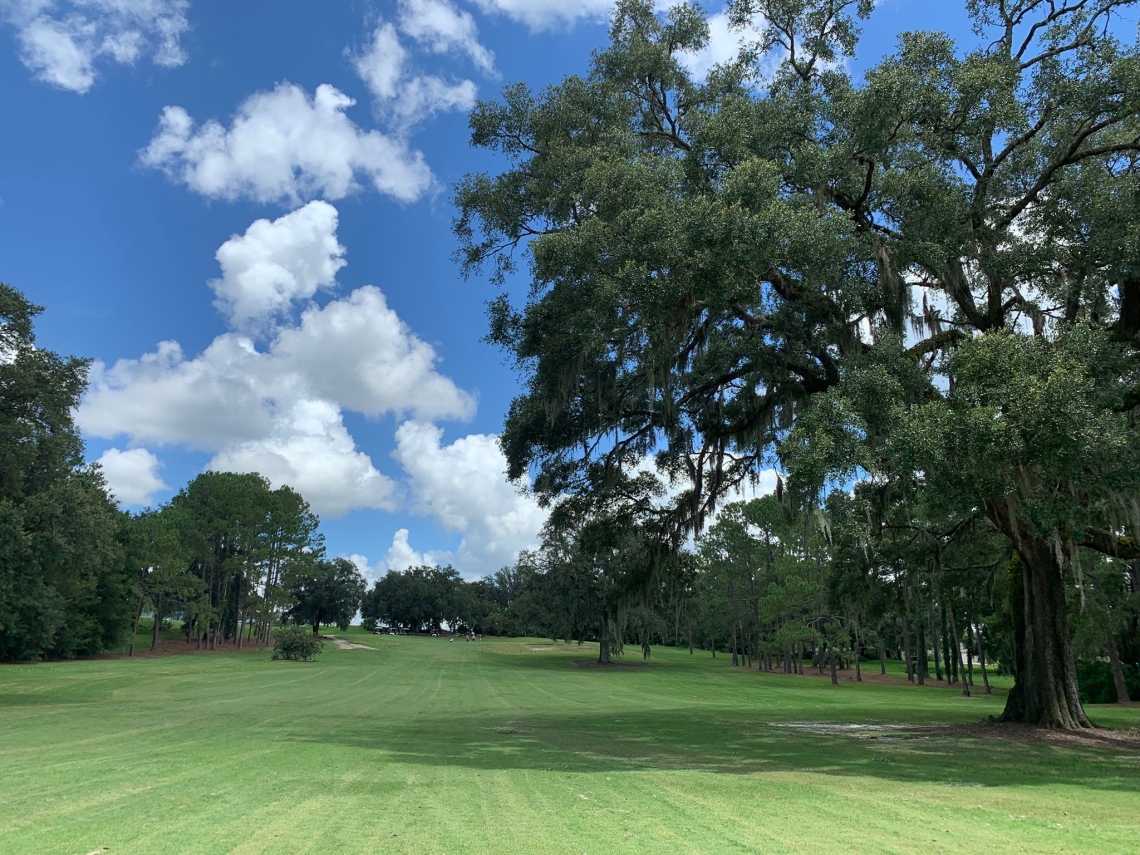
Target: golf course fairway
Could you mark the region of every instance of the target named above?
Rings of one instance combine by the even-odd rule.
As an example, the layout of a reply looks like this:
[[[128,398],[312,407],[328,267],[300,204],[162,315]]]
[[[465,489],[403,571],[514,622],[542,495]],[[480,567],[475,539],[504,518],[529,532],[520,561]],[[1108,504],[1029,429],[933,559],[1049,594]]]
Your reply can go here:
[[[1140,850],[1140,754],[1107,739],[1103,745],[987,736],[984,727],[898,731],[886,725],[974,725],[1001,711],[1005,689],[967,699],[947,688],[840,681],[731,669],[723,655],[655,647],[647,665],[632,648],[621,666],[588,668],[597,646],[555,645],[548,640],[458,640],[373,636],[356,629],[339,635],[375,649],[339,649],[330,644],[316,663],[272,661],[268,650],[0,667],[0,854],[5,855],[148,855],[152,853],[408,853],[558,853],[564,855],[627,853],[1134,853]],[[1089,707],[1093,722],[1121,730],[1140,726],[1140,708]]]

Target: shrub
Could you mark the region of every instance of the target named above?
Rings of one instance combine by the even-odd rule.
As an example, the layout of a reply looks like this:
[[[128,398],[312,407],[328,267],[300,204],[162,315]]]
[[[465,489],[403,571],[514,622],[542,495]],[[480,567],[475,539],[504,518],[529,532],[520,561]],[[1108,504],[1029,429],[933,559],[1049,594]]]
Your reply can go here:
[[[281,659],[295,661],[312,661],[319,655],[323,648],[323,642],[305,628],[298,626],[284,626],[274,632],[274,652],[272,658],[276,660]]]

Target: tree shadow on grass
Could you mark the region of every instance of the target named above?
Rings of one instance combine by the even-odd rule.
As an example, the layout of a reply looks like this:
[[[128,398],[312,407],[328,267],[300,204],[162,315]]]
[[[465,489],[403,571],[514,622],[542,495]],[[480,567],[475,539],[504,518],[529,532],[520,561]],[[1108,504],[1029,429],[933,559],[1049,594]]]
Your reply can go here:
[[[647,712],[523,716],[512,719],[485,717],[432,718],[403,724],[340,721],[332,732],[292,732],[288,737],[300,741],[338,744],[382,752],[385,762],[493,770],[520,769],[597,773],[652,771],[701,772],[736,775],[779,772],[809,772],[831,775],[876,777],[895,781],[981,787],[1065,784],[1110,790],[1140,791],[1140,752],[1028,743],[1004,739],[983,739],[901,730],[839,732],[766,723],[754,713],[681,707]]]

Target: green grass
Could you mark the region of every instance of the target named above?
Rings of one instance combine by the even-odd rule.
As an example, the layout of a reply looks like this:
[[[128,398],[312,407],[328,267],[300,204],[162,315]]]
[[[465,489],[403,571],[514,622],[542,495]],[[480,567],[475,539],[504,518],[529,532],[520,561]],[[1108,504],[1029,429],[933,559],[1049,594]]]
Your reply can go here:
[[[597,650],[525,641],[448,642],[444,639],[373,637],[356,630],[349,636],[378,650],[328,650],[317,663],[271,662],[266,651],[0,667],[0,854],[173,853],[567,853],[764,853],[1137,852],[1140,838],[1140,760],[1124,751],[945,737],[876,739],[772,725],[801,722],[951,723],[976,721],[1001,709],[1002,697],[963,699],[956,690],[856,684],[730,670],[724,658],[655,648],[652,664],[606,669],[576,667]],[[1122,728],[1140,725],[1140,710],[1093,708],[1093,719]]]

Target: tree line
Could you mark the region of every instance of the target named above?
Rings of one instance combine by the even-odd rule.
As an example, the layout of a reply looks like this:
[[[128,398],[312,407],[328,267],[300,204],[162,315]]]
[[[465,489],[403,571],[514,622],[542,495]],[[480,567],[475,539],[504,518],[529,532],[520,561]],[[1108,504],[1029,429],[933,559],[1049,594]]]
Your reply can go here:
[[[273,628],[283,622],[309,625],[315,634],[323,623],[348,624],[357,611],[366,584],[351,561],[326,556],[317,518],[301,495],[287,485],[274,490],[260,474],[201,473],[163,507],[132,515],[118,509],[98,467],[84,463],[83,446],[72,417],[85,388],[89,361],[63,357],[35,345],[34,320],[42,310],[10,286],[0,285],[0,661],[13,661],[95,654],[128,645],[134,654],[142,615],[153,615],[150,649],[157,649],[164,619],[178,617],[187,643],[212,650],[223,644],[269,643]]]
[[[668,572],[651,571],[642,536],[593,522],[568,539],[559,524],[548,526],[541,549],[523,552],[516,563],[482,579],[465,583],[454,568],[418,567],[387,573],[363,599],[365,626],[544,637],[569,643],[598,642],[601,663],[621,653],[650,657],[653,644],[702,650],[735,667],[798,674],[811,667],[838,683],[838,671],[851,670],[860,682],[866,666],[886,675],[888,660],[901,660],[908,681],[920,685],[935,682],[989,694],[991,673],[1011,674],[1016,663],[1016,634],[1009,607],[1017,575],[1013,556],[996,533],[976,521],[949,531],[903,525],[880,524],[860,488],[806,517],[780,494],[726,505],[702,535],[674,556]],[[1140,578],[1135,565],[1085,555],[1084,584],[1070,591],[1080,691],[1088,703],[1140,699]]]

